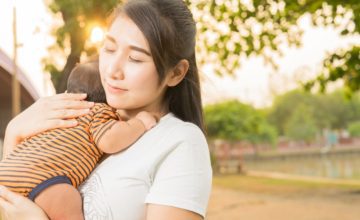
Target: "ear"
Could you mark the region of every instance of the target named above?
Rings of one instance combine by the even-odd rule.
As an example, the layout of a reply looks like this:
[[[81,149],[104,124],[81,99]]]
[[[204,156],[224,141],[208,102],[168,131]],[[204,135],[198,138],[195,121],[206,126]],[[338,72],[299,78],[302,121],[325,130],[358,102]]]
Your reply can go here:
[[[189,64],[188,60],[184,59],[183,59],[178,62],[178,63],[168,74],[167,86],[172,87],[173,87],[179,84],[183,79],[187,73],[189,68]]]

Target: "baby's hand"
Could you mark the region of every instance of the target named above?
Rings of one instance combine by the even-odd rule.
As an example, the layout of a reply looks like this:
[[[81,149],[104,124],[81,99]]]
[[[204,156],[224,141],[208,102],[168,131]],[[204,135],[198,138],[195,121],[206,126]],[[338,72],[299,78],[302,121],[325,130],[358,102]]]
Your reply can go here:
[[[136,116],[136,118],[142,121],[146,129],[147,130],[148,130],[155,126],[157,122],[155,117],[148,112],[144,111],[139,112]]]

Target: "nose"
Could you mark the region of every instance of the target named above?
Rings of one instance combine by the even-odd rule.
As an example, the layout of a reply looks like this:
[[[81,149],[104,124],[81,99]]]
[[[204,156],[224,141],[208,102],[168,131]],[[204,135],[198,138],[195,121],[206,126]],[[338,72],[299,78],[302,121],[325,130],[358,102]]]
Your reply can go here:
[[[124,79],[123,64],[122,60],[121,55],[118,55],[113,58],[109,64],[108,69],[108,71],[107,71],[110,78],[117,80],[122,80]]]

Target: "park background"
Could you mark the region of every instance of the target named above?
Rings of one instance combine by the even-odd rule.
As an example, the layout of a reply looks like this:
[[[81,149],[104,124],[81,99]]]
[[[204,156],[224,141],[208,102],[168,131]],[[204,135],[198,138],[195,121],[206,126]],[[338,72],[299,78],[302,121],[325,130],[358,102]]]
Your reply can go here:
[[[358,91],[360,84],[360,3],[356,0],[343,1],[331,0],[209,0],[186,1],[193,12],[198,28],[197,53],[201,75],[205,116],[214,174],[213,189],[206,219],[345,219],[360,219],[360,135],[360,95]],[[102,1],[36,0],[1,0],[0,8],[0,146],[8,122],[13,116],[41,97],[64,91],[64,84],[71,69],[77,62],[86,60],[95,55],[101,43],[105,29],[105,18],[109,11],[119,1],[111,0]]]

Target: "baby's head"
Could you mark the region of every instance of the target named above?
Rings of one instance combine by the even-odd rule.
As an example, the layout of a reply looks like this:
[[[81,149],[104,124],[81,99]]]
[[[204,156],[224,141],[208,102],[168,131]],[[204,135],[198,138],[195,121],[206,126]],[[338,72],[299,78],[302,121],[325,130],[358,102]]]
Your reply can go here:
[[[100,103],[106,103],[106,97],[105,92],[101,83],[100,75],[98,65],[98,62],[90,62],[77,65],[72,71],[68,79],[67,86],[67,93],[86,93],[87,95],[86,100],[95,102]]]

